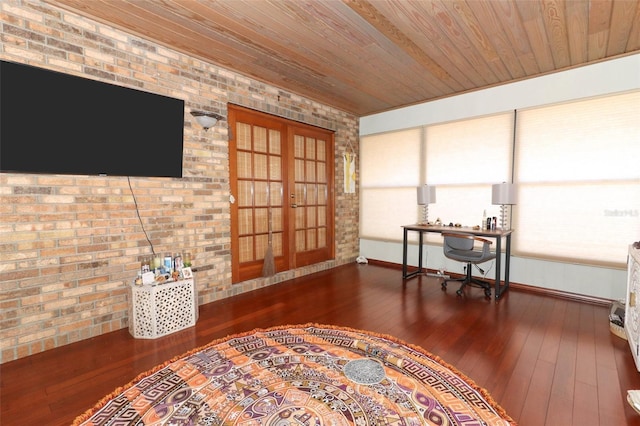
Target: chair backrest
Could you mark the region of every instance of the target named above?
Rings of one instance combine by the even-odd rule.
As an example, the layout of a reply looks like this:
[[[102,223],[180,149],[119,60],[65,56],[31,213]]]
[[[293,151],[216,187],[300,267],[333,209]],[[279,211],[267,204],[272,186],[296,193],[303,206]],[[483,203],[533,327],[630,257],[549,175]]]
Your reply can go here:
[[[490,249],[492,242],[483,238],[475,237],[471,235],[467,234],[443,233],[444,240],[443,249],[445,257],[456,260],[465,262],[480,263],[495,258],[495,253],[492,253]],[[475,241],[482,242],[482,250],[474,250]]]
[[[460,235],[459,237],[452,234],[445,234],[444,239],[444,243],[445,253],[447,249],[456,250],[472,250],[474,247],[474,239],[467,237],[469,236]]]

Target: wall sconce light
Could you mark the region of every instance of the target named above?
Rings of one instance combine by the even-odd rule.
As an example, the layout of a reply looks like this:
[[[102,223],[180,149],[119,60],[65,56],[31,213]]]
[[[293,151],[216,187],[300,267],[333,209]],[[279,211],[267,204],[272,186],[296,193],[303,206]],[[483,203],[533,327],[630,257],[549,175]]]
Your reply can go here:
[[[425,185],[417,187],[417,205],[423,205],[423,213],[422,224],[427,226],[428,222],[428,204],[436,202],[436,187],[434,186]]]
[[[195,117],[196,121],[207,131],[210,128],[216,125],[217,122],[225,118],[219,114],[201,111],[191,111],[191,115]]]
[[[504,230],[510,230],[510,225],[508,222],[508,217],[512,216],[510,211],[511,205],[517,204],[517,187],[515,184],[503,182],[504,183],[492,185],[492,205],[500,205],[500,228]]]

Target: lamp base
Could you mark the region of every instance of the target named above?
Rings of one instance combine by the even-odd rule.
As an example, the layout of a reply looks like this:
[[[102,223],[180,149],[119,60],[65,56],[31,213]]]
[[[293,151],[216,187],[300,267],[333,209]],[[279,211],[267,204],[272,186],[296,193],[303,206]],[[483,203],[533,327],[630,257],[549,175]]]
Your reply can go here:
[[[510,206],[508,205],[500,205],[500,229],[505,230],[510,230],[510,226],[508,222],[508,215],[509,217],[510,213],[508,210]]]
[[[422,225],[428,225],[428,204],[426,204],[423,206],[423,210]]]

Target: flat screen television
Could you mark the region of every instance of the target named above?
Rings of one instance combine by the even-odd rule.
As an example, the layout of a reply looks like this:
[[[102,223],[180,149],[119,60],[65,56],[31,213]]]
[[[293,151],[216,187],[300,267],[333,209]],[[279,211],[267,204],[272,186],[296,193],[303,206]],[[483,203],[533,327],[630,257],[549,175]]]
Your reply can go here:
[[[0,61],[0,172],[153,177],[182,177],[184,118],[184,101],[182,100],[8,61]]]

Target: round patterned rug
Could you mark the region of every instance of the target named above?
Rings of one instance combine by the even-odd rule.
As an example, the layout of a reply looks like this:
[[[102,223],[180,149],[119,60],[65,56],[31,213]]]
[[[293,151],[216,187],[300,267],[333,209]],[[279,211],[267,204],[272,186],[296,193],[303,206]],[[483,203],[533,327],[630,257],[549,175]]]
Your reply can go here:
[[[406,344],[392,337],[352,329],[313,324],[256,330],[216,341],[188,353],[138,377],[135,381],[110,395],[74,421],[74,425],[235,425],[240,426],[333,425],[514,425],[512,419],[493,401],[488,393],[452,367],[420,348]]]

